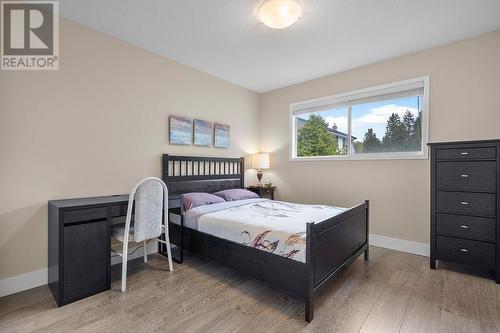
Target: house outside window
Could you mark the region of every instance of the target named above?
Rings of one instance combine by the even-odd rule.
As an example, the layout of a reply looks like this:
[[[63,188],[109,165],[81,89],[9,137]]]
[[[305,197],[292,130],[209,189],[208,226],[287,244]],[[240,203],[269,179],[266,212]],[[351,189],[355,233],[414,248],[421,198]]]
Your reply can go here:
[[[427,157],[429,77],[419,78],[388,84],[324,98],[290,104],[290,160],[381,159],[422,159]]]

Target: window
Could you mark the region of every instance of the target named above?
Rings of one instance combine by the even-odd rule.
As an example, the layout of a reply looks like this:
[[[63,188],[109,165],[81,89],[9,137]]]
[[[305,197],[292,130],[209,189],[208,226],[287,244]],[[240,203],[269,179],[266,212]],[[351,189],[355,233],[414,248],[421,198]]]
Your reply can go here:
[[[290,105],[291,134],[290,155],[292,160],[339,159],[410,159],[427,158],[428,108],[428,93],[429,77],[423,77],[414,79],[361,90],[349,93],[308,101],[301,102]]]

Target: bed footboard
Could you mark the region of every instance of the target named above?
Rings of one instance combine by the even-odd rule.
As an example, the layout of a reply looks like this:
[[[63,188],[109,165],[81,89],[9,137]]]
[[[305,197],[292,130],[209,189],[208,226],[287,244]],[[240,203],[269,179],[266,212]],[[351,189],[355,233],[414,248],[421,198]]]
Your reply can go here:
[[[365,253],[365,260],[368,260],[369,252],[368,244],[369,222],[369,200],[329,219],[320,222],[307,224],[306,236],[307,240],[306,244],[306,269],[305,304],[305,319],[308,323],[313,319],[314,303],[315,296],[334,276],[336,272],[356,259],[362,254]]]

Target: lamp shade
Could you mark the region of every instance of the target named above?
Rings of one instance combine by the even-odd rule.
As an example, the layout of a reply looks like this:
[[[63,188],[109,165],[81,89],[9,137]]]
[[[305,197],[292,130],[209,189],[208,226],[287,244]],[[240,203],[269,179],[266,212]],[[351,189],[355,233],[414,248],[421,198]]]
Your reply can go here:
[[[251,157],[251,168],[254,169],[269,169],[270,165],[269,153],[259,153],[257,154],[253,154]]]

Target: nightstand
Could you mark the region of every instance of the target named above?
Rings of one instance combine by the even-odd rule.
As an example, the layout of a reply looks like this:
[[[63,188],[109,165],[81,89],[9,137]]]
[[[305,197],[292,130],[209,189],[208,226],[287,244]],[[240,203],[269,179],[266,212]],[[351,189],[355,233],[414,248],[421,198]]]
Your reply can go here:
[[[267,198],[273,200],[274,200],[274,194],[276,187],[276,186],[269,187],[267,186],[249,186],[251,187],[247,187],[246,189],[253,192],[257,194],[262,198]]]

